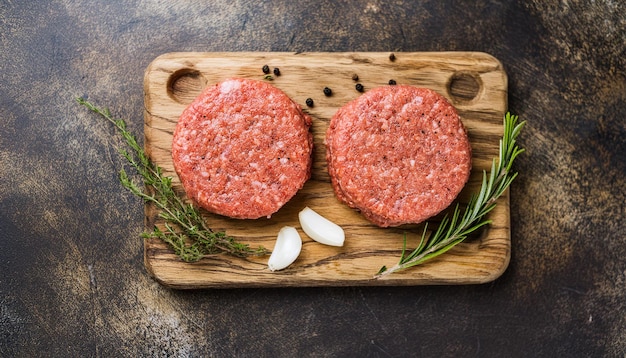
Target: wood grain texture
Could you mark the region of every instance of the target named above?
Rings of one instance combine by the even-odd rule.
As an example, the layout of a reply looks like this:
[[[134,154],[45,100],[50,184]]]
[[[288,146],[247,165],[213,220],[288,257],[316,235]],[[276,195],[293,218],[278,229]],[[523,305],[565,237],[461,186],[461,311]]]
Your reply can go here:
[[[169,53],[158,57],[146,69],[144,81],[145,111],[145,147],[153,161],[164,169],[166,175],[173,177],[176,188],[184,194],[173,168],[170,152],[173,129],[182,111],[206,86],[234,76],[263,80],[262,66],[279,67],[282,74],[271,81],[305,109],[313,117],[314,160],[312,177],[298,194],[270,219],[234,220],[206,213],[206,218],[212,228],[226,231],[243,242],[272,248],[279,229],[287,224],[298,228],[303,240],[302,253],[293,265],[280,272],[271,272],[267,267],[267,257],[241,259],[220,255],[192,263],[183,263],[159,240],[145,240],[145,266],[153,277],[166,286],[185,289],[194,288],[296,286],[417,285],[442,284],[472,284],[489,282],[500,276],[508,265],[510,257],[510,221],[508,192],[498,200],[498,205],[489,215],[493,223],[477,237],[470,238],[447,253],[422,265],[379,279],[372,278],[382,265],[393,266],[399,259],[405,233],[409,249],[416,245],[423,226],[415,225],[382,229],[371,224],[358,213],[339,202],[334,196],[326,169],[324,135],[331,117],[338,108],[359,95],[352,77],[356,73],[366,90],[386,84],[392,78],[398,83],[431,88],[448,98],[457,109],[468,131],[473,151],[473,167],[470,180],[457,199],[462,205],[479,188],[483,170],[488,170],[492,159],[498,155],[498,141],[502,134],[502,119],[507,107],[507,78],[499,61],[488,54],[475,52],[429,52],[395,53],[395,60],[390,60],[390,53],[278,53],[239,52],[235,53]],[[296,214],[306,205],[344,227],[347,241],[342,248],[324,246],[313,241],[300,230]],[[146,226],[160,225],[155,209],[146,205]],[[315,107],[307,108],[304,101],[310,97],[315,101]],[[330,87],[334,94],[329,97],[323,95],[323,87]]]

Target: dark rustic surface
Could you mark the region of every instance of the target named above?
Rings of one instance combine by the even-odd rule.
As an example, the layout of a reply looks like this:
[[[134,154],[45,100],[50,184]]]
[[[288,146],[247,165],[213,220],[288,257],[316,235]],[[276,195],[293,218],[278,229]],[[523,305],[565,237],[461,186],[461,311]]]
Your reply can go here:
[[[541,1],[519,2],[476,1],[464,6],[452,1],[335,3],[321,2],[190,1],[175,5],[165,1],[90,2],[85,0],[40,2],[2,0],[0,10],[0,357],[60,356],[350,356],[369,357],[448,356],[623,356],[626,351],[626,139],[626,3],[622,1]],[[143,204],[120,187],[116,174],[123,163],[114,149],[119,142],[111,127],[75,104],[74,97],[82,95],[127,119],[133,132],[142,132],[142,84],[144,68],[159,54],[175,51],[486,51],[501,60],[509,76],[509,108],[528,123],[519,141],[528,150],[515,164],[521,173],[511,189],[512,261],[504,275],[493,283],[475,286],[264,289],[174,291],[164,288],[147,276],[142,261]]]

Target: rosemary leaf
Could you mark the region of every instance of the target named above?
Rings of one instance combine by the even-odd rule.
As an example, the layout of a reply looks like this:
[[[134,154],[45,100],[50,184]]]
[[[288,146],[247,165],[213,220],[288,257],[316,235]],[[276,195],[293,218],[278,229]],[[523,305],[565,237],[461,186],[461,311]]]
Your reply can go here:
[[[478,194],[472,195],[467,206],[463,209],[456,205],[450,218],[449,213],[445,215],[434,233],[427,234],[428,223],[425,224],[423,232],[417,247],[409,253],[407,249],[407,239],[405,234],[399,263],[391,267],[382,266],[374,277],[379,278],[417,265],[443,254],[465,240],[471,233],[490,223],[485,217],[496,205],[496,200],[505,192],[518,174],[510,172],[513,162],[525,149],[517,147],[516,140],[525,122],[518,123],[518,116],[507,113],[504,118],[504,127],[503,136],[499,144],[499,157],[493,159],[489,175],[484,170],[482,184]]]
[[[102,109],[94,105],[83,98],[76,98],[77,102],[107,120],[114,125],[127,145],[128,149],[118,149],[120,153],[143,180],[142,186],[132,180],[124,169],[120,170],[119,177],[121,184],[133,194],[154,205],[160,210],[158,216],[165,221],[163,231],[155,226],[151,232],[144,232],[141,236],[146,239],[159,239],[166,243],[184,262],[195,262],[206,256],[223,253],[239,257],[268,254],[268,250],[262,247],[253,248],[246,244],[237,242],[236,238],[227,235],[222,231],[214,231],[207,226],[198,208],[185,202],[175,191],[172,186],[172,178],[163,175],[162,169],[151,161],[146,153],[138,143],[135,136],[128,130],[125,121],[121,119],[114,119],[108,109]]]

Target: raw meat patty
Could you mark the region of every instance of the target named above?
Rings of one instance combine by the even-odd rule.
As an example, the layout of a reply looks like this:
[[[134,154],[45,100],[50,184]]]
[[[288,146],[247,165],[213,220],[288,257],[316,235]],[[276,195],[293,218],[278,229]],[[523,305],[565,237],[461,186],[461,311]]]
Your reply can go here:
[[[301,107],[280,90],[265,82],[243,79],[230,79],[208,88],[184,110],[176,126],[173,137],[172,154],[175,169],[188,196],[200,206],[213,213],[240,219],[253,219],[271,216],[296,194],[310,176],[313,142],[310,130],[311,118],[302,111]]]
[[[471,147],[464,127],[456,110],[444,97],[429,89],[400,85],[372,89],[339,109],[331,120],[325,139],[328,168],[333,188],[337,197],[351,207],[359,210],[370,221],[382,227],[421,222],[439,213],[453,202],[468,180],[471,168]]]

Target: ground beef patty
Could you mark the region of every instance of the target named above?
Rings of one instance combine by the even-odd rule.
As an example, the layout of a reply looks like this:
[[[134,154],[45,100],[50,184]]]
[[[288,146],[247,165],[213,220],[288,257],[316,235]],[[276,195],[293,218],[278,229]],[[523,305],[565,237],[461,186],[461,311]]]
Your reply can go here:
[[[211,212],[234,218],[251,219],[271,216],[296,194],[310,176],[313,143],[310,131],[311,118],[302,111],[301,107],[280,90],[265,82],[243,79],[230,79],[208,88],[184,110],[176,126],[173,138],[172,155],[175,169],[188,196],[200,206]]]
[[[444,97],[429,89],[397,85],[380,87],[371,90],[339,109],[331,120],[326,136],[328,170],[336,196],[348,205],[359,210],[372,222],[382,227],[421,222],[437,214],[451,204],[468,180],[471,168],[471,147],[465,130],[455,109]]]

